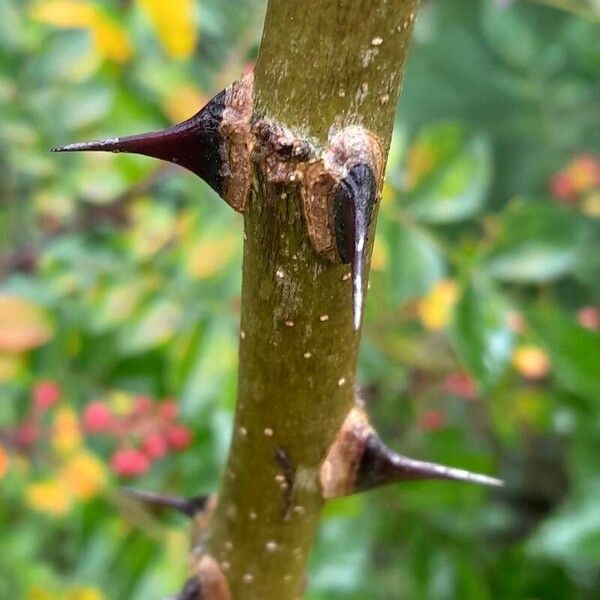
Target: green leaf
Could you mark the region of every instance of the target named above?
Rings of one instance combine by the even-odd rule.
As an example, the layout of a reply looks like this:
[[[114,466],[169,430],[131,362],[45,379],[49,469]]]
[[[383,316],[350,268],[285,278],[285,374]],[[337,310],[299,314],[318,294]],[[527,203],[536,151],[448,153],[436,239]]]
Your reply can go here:
[[[514,343],[514,337],[507,325],[508,308],[503,299],[484,281],[475,281],[467,285],[455,309],[454,318],[451,330],[452,338],[460,359],[484,387],[491,387],[501,378],[509,363]]]
[[[532,315],[532,319],[538,336],[542,339],[550,355],[554,374],[562,386],[569,390],[595,402],[600,396],[600,335],[596,332],[588,330],[580,326],[572,319],[568,318],[557,308],[545,307]]]
[[[182,309],[180,305],[170,300],[165,299],[156,301],[144,312],[136,323],[123,329],[119,338],[119,348],[125,354],[133,354],[143,352],[158,346],[171,339],[175,332],[179,323]]]
[[[484,207],[491,176],[491,160],[489,146],[486,140],[479,136],[467,137],[466,132],[454,124],[443,124],[432,128],[427,128],[420,134],[409,155],[408,163],[409,175],[417,183],[406,198],[410,214],[418,220],[429,223],[450,223],[465,220],[478,213]]]
[[[577,216],[549,202],[518,199],[511,203],[500,219],[500,234],[491,252],[487,263],[490,274],[498,280],[519,283],[540,283],[557,279],[570,273],[576,265],[578,258],[578,241],[582,231],[579,225]]]
[[[528,543],[528,551],[534,555],[561,559],[581,567],[581,559],[600,563],[600,503],[598,503],[598,485],[596,489],[592,489],[582,498],[576,502],[572,503],[562,511],[545,522]]]
[[[401,304],[412,298],[425,295],[430,289],[433,284],[444,276],[446,269],[445,260],[441,250],[427,232],[416,227],[406,226],[395,221],[384,224],[384,233],[389,250],[389,264],[387,270],[390,281],[390,288],[393,299],[396,304]]]

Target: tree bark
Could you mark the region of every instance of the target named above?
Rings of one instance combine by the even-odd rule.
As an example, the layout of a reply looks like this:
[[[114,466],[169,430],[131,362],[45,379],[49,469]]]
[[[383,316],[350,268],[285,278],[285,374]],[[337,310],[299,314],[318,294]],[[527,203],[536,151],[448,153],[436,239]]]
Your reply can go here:
[[[233,600],[298,600],[306,586],[306,565],[324,501],[319,484],[319,467],[355,400],[355,375],[360,332],[354,332],[352,321],[351,284],[347,265],[333,264],[315,253],[307,236],[296,185],[272,184],[257,167],[254,188],[245,215],[244,251],[238,394],[233,438],[217,506],[206,537],[206,552],[216,560],[228,581]],[[361,124],[379,137],[387,157],[398,95],[418,0],[270,0],[255,75],[254,113],[289,128],[321,148],[325,146],[330,128]],[[373,236],[376,214],[371,225],[370,242]]]

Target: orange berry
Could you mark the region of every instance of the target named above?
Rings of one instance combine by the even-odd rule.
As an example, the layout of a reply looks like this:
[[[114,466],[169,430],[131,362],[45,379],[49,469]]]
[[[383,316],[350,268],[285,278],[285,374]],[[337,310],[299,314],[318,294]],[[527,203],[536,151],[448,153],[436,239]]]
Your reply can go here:
[[[547,376],[551,368],[550,361],[545,351],[537,346],[531,345],[527,345],[517,348],[512,357],[512,362],[517,371],[524,377],[531,380],[540,380]]]

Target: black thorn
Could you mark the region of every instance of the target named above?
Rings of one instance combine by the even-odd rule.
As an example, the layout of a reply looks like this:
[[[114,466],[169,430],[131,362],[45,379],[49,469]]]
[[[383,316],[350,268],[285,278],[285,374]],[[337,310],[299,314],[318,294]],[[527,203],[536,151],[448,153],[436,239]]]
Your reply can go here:
[[[371,434],[367,440],[357,472],[355,485],[356,491],[360,491],[400,481],[441,479],[466,482],[495,487],[499,487],[505,484],[498,479],[464,470],[412,459],[395,453],[385,446],[376,434]]]
[[[129,496],[138,500],[150,506],[164,508],[171,508],[191,518],[203,510],[206,506],[209,496],[199,496],[191,498],[184,498],[176,496],[165,495],[147,491],[128,488],[124,488],[122,491]]]
[[[220,195],[223,186],[221,146],[222,142],[220,130],[225,104],[225,90],[210,100],[208,104],[195,115],[184,122],[163,130],[144,134],[112,138],[105,140],[70,144],[52,149],[53,152],[101,151],[117,153],[123,152],[144,155],[180,165],[205,180]]]
[[[366,256],[368,248],[368,231],[377,193],[376,180],[372,170],[367,164],[361,163],[351,168],[348,173],[340,182],[335,190],[334,203],[334,218],[338,253],[343,263],[352,263],[352,283],[353,325],[356,332],[360,329],[365,292],[364,287],[364,269]]]

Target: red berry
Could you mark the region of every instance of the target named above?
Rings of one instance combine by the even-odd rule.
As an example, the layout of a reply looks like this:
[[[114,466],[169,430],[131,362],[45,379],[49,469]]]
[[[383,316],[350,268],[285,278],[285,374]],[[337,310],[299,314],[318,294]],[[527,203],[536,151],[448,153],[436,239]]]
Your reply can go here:
[[[422,430],[427,431],[437,431],[443,428],[446,424],[446,417],[443,411],[439,410],[435,410],[431,409],[424,412],[421,416],[419,420],[419,426]]]
[[[139,396],[135,399],[134,410],[135,414],[145,414],[149,412],[153,407],[153,403],[152,399],[148,396]]]
[[[107,431],[110,427],[113,421],[111,412],[108,406],[104,403],[100,401],[94,401],[86,406],[83,416],[83,423],[86,430],[94,433]]]
[[[191,444],[192,438],[192,433],[190,429],[183,425],[178,425],[176,424],[169,427],[166,432],[166,438],[170,447],[175,450],[182,450],[186,448]]]
[[[554,176],[550,183],[550,191],[556,198],[565,202],[573,202],[576,200],[577,194],[572,181],[568,174],[561,172]]]
[[[61,396],[61,388],[54,380],[41,380],[33,387],[32,395],[35,407],[42,410],[47,410],[57,403]]]
[[[152,459],[158,459],[163,457],[167,454],[169,449],[167,442],[164,437],[156,433],[151,433],[146,435],[142,442],[143,449],[147,456]]]
[[[173,421],[177,418],[178,412],[178,407],[176,401],[173,399],[168,399],[160,403],[158,407],[158,413],[161,418],[165,421]]]
[[[23,423],[14,430],[14,440],[17,447],[26,449],[38,440],[40,433],[39,429],[34,423]]]
[[[477,396],[477,393],[474,380],[466,373],[458,371],[451,373],[444,379],[444,390],[449,394],[461,397],[466,400],[475,400]]]
[[[133,477],[141,475],[147,472],[150,467],[150,461],[146,455],[139,450],[132,448],[121,448],[114,453],[111,459],[111,468],[117,475],[125,477]]]
[[[600,308],[595,307],[591,306],[587,306],[580,309],[578,313],[578,320],[581,326],[582,326],[593,331],[596,331],[600,330]]]

